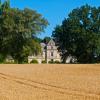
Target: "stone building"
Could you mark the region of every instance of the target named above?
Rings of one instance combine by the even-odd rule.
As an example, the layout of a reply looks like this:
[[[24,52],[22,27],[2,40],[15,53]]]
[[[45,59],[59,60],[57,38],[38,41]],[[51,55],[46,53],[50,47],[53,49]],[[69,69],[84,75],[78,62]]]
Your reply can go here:
[[[41,47],[42,51],[41,54],[40,54],[36,56],[32,55],[28,57],[29,64],[33,59],[39,60],[37,61],[40,63],[42,63],[42,61],[47,61],[47,63],[50,61],[57,61],[61,62],[61,59],[60,54],[57,49],[57,46],[56,46],[54,41],[51,39],[47,44],[43,43],[41,43]]]

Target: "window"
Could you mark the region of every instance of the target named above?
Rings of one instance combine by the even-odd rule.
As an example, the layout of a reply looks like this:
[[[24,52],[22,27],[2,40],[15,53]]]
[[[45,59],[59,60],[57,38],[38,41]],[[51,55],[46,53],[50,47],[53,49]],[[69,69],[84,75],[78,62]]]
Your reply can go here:
[[[53,46],[51,46],[51,49],[53,49]]]
[[[51,56],[53,56],[53,52],[51,52]]]

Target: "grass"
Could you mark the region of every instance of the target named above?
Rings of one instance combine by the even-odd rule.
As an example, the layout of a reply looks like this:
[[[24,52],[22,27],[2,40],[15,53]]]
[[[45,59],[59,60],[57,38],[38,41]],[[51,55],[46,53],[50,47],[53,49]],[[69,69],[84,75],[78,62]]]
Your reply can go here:
[[[0,65],[0,100],[100,100],[100,66],[99,64],[89,65],[79,65],[75,64],[71,65],[70,64],[66,65],[55,65],[50,64],[46,65],[45,64],[41,65],[29,64],[18,65],[14,64],[14,65],[7,64],[5,65]]]

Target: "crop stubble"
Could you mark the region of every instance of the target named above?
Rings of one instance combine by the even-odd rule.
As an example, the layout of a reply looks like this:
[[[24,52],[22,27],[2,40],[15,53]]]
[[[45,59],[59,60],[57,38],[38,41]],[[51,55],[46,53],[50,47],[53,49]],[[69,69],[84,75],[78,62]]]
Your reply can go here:
[[[100,100],[100,65],[96,65],[97,64],[93,65],[0,65],[0,100]]]

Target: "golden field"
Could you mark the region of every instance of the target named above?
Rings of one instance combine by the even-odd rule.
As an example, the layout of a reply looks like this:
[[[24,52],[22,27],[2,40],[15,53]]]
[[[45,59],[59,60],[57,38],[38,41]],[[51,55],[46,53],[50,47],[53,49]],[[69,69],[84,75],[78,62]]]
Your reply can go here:
[[[100,100],[100,65],[94,64],[96,65],[73,65],[67,64],[69,65],[0,65],[0,100]]]

